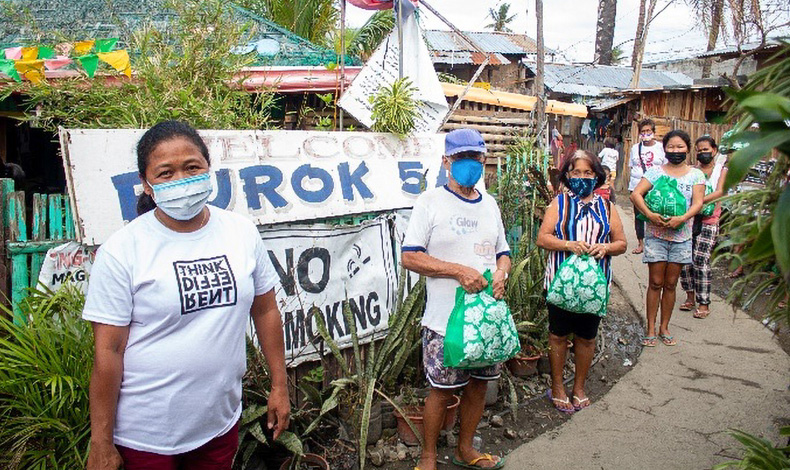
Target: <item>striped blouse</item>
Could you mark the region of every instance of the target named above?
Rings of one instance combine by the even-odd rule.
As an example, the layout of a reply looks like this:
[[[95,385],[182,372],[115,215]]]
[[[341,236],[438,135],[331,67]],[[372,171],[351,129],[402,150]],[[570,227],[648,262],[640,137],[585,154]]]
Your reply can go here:
[[[605,243],[610,242],[610,229],[609,216],[612,204],[596,194],[590,203],[583,203],[576,195],[562,194],[557,197],[559,217],[553,234],[561,240],[576,241],[584,241],[590,244]],[[562,263],[572,252],[568,251],[549,251],[545,275],[544,289],[548,290],[557,270]],[[611,282],[611,255],[606,255],[599,262],[608,282]]]

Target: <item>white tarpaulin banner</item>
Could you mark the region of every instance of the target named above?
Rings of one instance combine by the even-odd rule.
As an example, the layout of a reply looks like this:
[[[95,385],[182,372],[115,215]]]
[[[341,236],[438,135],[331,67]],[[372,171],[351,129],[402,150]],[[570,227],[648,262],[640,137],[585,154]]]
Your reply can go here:
[[[283,317],[286,361],[288,368],[319,357],[311,339],[321,339],[313,316],[320,314],[329,333],[343,350],[351,345],[351,329],[343,314],[343,304],[348,301],[361,343],[369,342],[385,333],[388,327],[389,314],[394,305],[397,286],[389,217],[380,217],[357,226],[337,227],[322,225],[267,229],[261,232],[271,261],[280,278],[276,291],[277,303]]]
[[[434,133],[438,131],[449,107],[440,82],[434,69],[430,54],[420,31],[413,9],[409,8],[403,21],[403,76],[408,77],[417,89],[415,98],[423,102],[418,107],[419,115],[415,122],[415,133]],[[338,102],[340,106],[351,114],[360,122],[369,128],[373,126],[371,97],[375,96],[382,86],[392,85],[399,77],[399,48],[397,27],[378,47]],[[404,2],[404,14],[408,10]]]
[[[90,249],[75,242],[68,242],[48,250],[42,264],[37,283],[55,292],[67,281],[73,284],[84,293],[87,292],[87,280],[95,255],[95,250]]]
[[[209,203],[218,207],[246,215],[259,225],[327,218],[352,214],[412,207],[414,202],[423,189],[444,185],[447,181],[447,173],[441,165],[444,143],[442,135],[426,134],[400,139],[388,134],[353,132],[263,131],[235,131],[209,130],[200,132],[211,153],[213,194]],[[98,245],[136,216],[136,200],[142,189],[137,170],[135,147],[144,130],[62,130],[60,135],[68,186],[79,240],[86,245]]]

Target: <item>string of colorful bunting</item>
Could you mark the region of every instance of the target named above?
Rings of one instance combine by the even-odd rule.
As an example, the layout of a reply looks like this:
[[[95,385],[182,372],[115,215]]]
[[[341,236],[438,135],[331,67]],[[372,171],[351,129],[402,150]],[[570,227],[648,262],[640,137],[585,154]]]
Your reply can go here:
[[[131,77],[130,57],[126,49],[114,50],[119,38],[101,39],[80,41],[73,44],[65,43],[54,47],[46,46],[12,47],[4,49],[4,58],[0,58],[0,71],[20,83],[23,76],[33,83],[39,83],[45,78],[45,71],[57,70],[75,62],[79,63],[89,78],[93,78],[98,67],[99,61],[105,62],[119,72],[124,73],[127,77]]]

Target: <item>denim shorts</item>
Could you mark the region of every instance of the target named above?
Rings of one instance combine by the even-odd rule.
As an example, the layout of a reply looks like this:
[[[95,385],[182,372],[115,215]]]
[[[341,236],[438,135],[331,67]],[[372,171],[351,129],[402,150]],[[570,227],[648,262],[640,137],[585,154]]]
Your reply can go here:
[[[692,238],[682,242],[674,242],[647,235],[644,241],[644,250],[643,263],[664,262],[669,262],[679,264],[692,264],[692,247],[693,249]]]
[[[423,363],[426,377],[433,388],[453,389],[466,386],[472,378],[485,381],[496,380],[500,377],[501,364],[478,369],[458,369],[444,366],[444,336],[427,328],[422,329]]]

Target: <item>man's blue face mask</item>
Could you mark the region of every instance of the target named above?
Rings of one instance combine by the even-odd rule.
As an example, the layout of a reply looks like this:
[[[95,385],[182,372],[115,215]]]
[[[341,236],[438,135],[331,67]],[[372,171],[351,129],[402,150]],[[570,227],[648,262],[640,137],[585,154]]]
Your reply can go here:
[[[481,178],[483,171],[483,165],[481,161],[465,158],[452,162],[451,167],[451,174],[454,180],[463,187],[473,187]]]

